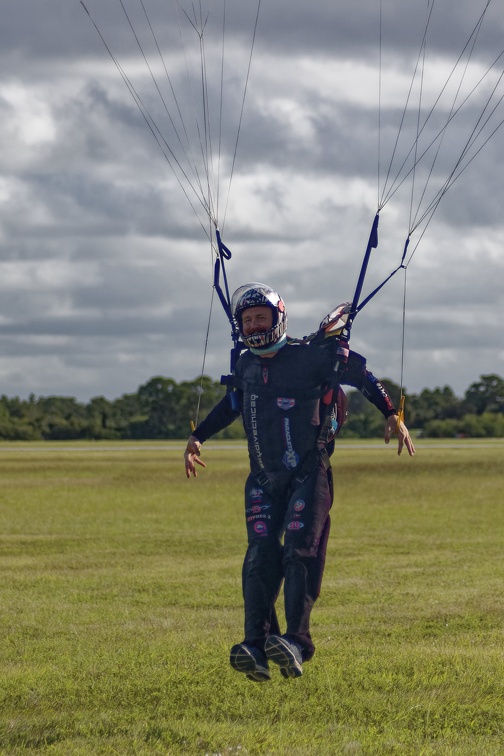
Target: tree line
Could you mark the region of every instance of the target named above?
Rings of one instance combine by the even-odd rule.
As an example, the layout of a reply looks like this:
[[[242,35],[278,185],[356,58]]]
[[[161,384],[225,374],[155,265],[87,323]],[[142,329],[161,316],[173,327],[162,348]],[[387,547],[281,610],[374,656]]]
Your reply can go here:
[[[433,389],[424,389],[418,394],[409,394],[405,391],[405,412],[407,425],[419,436],[435,438],[444,437],[450,438],[459,437],[504,437],[504,379],[495,374],[481,375],[479,380],[470,385],[462,398],[458,398],[449,386]],[[349,413],[348,420],[342,431],[342,436],[363,438],[383,435],[383,417],[358,391],[351,391],[349,395]],[[397,407],[401,393],[400,386],[385,378],[382,382],[386,387]]]
[[[199,403],[199,418],[203,418],[225,393],[225,388],[207,376],[190,381],[177,382],[170,378],[155,376],[135,391],[112,401],[98,395],[85,404],[72,397],[59,396],[37,397],[33,394],[26,398],[0,396],[0,440],[67,440],[90,439],[100,440],[131,439],[187,439]],[[420,435],[427,437],[504,437],[504,379],[495,374],[480,376],[479,380],[471,384],[462,398],[458,398],[449,386],[432,390],[426,388],[418,394],[406,394],[406,423]],[[349,402],[349,416],[340,436],[344,438],[365,438],[378,437],[383,434],[383,417],[358,391],[347,391]],[[243,429],[239,421],[218,434],[223,438],[243,438]],[[392,381],[385,379],[383,381],[397,406],[401,388]]]

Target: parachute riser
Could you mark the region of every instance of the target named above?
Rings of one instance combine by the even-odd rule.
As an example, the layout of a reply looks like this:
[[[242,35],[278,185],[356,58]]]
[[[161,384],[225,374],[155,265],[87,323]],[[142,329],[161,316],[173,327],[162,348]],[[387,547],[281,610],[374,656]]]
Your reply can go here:
[[[349,341],[353,321],[359,309],[359,301],[363,286],[372,250],[378,247],[378,236],[379,212],[377,212],[373,222],[365,254],[363,260],[358,280],[352,302],[351,308],[345,328],[342,335],[343,340]]]
[[[378,211],[374,219],[358,280],[352,303],[346,324],[340,336],[340,346],[338,351],[344,354],[349,341],[351,328],[356,315],[381,289],[400,269],[407,270],[407,265],[405,261],[410,241],[410,236],[406,239],[400,264],[390,274],[381,284],[377,287],[359,304],[361,294],[372,250],[378,248],[378,236],[379,214]],[[402,382],[402,374],[401,377],[401,389],[400,406],[397,413],[397,424],[394,433],[398,433],[404,420],[405,410],[405,397],[403,393]],[[339,373],[341,361],[336,363],[334,370]],[[403,308],[403,355],[404,353],[404,306]]]
[[[359,304],[360,297],[372,250],[378,248],[378,230],[379,214],[377,214],[374,220],[366,251],[361,268],[359,278],[353,300],[351,310],[343,336],[348,342],[350,335],[350,331],[354,320],[356,316],[364,307],[385,285],[399,270],[406,270],[407,266],[404,261],[410,244],[410,236],[406,239],[400,264]]]
[[[234,373],[236,363],[243,347],[240,341],[240,335],[238,327],[233,315],[231,307],[231,298],[229,290],[225,265],[225,261],[231,259],[232,255],[231,251],[222,241],[219,230],[215,227],[215,234],[217,246],[217,255],[214,267],[214,287],[218,295],[223,308],[231,326],[231,337],[233,342],[233,346],[230,352],[230,368],[231,376],[222,376],[220,383],[227,386],[227,392],[232,394],[233,388],[231,378]],[[221,279],[224,284],[224,291],[221,284]]]

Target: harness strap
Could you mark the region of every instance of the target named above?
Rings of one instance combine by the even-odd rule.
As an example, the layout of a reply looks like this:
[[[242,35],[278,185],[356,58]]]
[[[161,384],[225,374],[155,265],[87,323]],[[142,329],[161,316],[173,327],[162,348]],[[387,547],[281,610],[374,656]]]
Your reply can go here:
[[[294,490],[304,483],[308,478],[317,468],[321,464],[324,470],[328,471],[331,467],[329,455],[325,449],[321,450],[314,450],[310,451],[302,462],[297,470],[293,473],[289,483]],[[255,480],[263,488],[269,487],[274,490],[274,482],[264,470],[254,473]]]
[[[240,389],[244,392],[254,393],[254,390],[260,391],[262,395],[271,396],[280,396],[284,395],[294,399],[313,399],[322,398],[327,389],[322,389],[318,387],[314,389],[308,390],[299,389],[294,391],[290,388],[281,386],[271,387],[266,385],[249,382],[239,378],[235,375],[221,376],[221,383],[225,385]]]
[[[331,466],[329,456],[325,448],[320,450],[312,450],[301,464],[293,480],[299,485],[303,484],[316,468],[318,464],[322,464],[324,470],[327,471]]]

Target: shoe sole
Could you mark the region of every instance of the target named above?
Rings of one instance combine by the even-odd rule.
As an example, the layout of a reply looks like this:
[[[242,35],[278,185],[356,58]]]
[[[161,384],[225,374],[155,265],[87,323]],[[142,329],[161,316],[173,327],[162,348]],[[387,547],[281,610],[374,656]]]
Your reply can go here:
[[[247,678],[256,682],[264,682],[272,679],[268,669],[260,667],[254,657],[247,649],[242,646],[236,646],[231,649],[230,658],[230,665],[237,671],[246,674]]]
[[[280,671],[284,678],[289,679],[300,677],[303,673],[302,666],[297,660],[293,652],[282,638],[274,636],[270,636],[266,643],[265,652],[268,660],[274,663],[280,667]]]

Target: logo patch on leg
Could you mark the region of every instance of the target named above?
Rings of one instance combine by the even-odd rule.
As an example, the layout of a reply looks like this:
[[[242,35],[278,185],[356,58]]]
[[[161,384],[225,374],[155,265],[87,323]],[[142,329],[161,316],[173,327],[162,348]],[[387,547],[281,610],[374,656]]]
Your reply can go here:
[[[298,531],[304,528],[304,524],[298,520],[293,520],[288,524],[287,529],[290,531]]]
[[[266,536],[267,534],[267,528],[266,524],[262,521],[256,521],[253,527],[256,534],[262,536]]]

